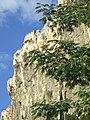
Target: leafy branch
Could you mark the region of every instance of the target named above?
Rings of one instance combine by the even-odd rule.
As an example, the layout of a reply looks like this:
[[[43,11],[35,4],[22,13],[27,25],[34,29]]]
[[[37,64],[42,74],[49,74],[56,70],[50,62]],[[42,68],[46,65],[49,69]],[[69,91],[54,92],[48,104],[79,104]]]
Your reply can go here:
[[[43,16],[44,17],[39,20],[41,21],[45,24],[48,19],[51,23],[52,22],[51,28],[52,27],[57,27],[58,25],[58,29],[61,31],[65,31],[63,30],[69,31],[73,31],[75,25],[75,27],[78,27],[78,25],[82,24],[82,23],[88,26],[89,28],[90,26],[90,0],[76,0],[71,2],[66,2],[68,3],[63,5],[61,4],[60,4],[57,6],[53,4],[50,4],[52,5],[37,3],[40,5],[36,7],[37,10],[36,11],[37,13],[41,13],[42,11],[43,15]]]
[[[45,102],[46,101],[42,102],[36,102],[36,103],[32,105],[32,113],[34,117],[34,119],[39,118],[37,117],[41,117],[45,118],[46,116],[46,120],[55,120],[55,119],[58,115],[60,112],[68,112],[68,109],[72,107],[70,106],[69,102],[71,101],[67,100],[63,100],[61,101],[57,101],[59,102],[55,101]]]
[[[76,85],[82,85],[80,86],[89,85],[90,79],[90,48],[84,45],[83,46],[79,46],[79,44],[75,44],[73,41],[65,40],[49,40],[47,44],[42,46],[42,51],[36,50],[30,51],[27,57],[28,60],[30,65],[32,65],[36,60],[35,71],[38,71],[40,69],[42,73],[43,73],[47,74],[45,75],[51,77],[57,80],[57,81],[61,80],[63,83],[65,80],[67,86],[71,88],[72,88]]]

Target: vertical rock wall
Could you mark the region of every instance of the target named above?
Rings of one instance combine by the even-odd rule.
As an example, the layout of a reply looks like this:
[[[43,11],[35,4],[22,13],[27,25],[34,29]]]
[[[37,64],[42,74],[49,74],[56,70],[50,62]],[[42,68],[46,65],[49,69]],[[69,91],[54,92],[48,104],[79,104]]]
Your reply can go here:
[[[57,30],[56,28],[54,29],[49,28],[47,24],[46,24],[42,30],[33,31],[33,32],[27,34],[22,45],[22,46],[14,55],[13,65],[14,69],[14,75],[8,81],[7,86],[9,94],[11,98],[11,104],[6,110],[2,112],[2,116],[1,120],[33,120],[33,118],[31,115],[31,108],[32,102],[40,101],[45,100],[53,99],[54,100],[59,100],[59,91],[60,87],[58,83],[55,80],[47,78],[39,72],[36,74],[34,74],[34,72],[33,67],[31,67],[27,66],[27,63],[25,62],[24,61],[23,55],[27,54],[29,51],[37,48],[40,49],[40,46],[46,42],[48,41],[46,40],[58,39],[62,40],[63,39],[70,39],[80,43],[81,44],[90,43],[90,30],[82,24],[80,27],[74,29],[74,32],[65,32],[61,35],[57,35]],[[67,90],[67,97],[72,97],[72,94],[70,94],[74,91]],[[66,89],[65,87],[63,90],[63,94]],[[53,96],[49,96],[49,93],[53,94],[51,95]],[[44,120],[42,119],[37,119],[40,120]]]

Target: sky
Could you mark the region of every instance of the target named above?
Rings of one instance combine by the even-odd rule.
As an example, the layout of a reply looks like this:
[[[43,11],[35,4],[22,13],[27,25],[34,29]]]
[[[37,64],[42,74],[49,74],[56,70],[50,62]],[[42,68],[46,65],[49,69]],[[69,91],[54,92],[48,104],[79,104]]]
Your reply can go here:
[[[40,29],[44,26],[43,25],[39,20],[42,16],[43,15],[37,15],[35,12],[36,3],[38,2],[43,3],[49,3],[47,4],[53,3],[57,3],[57,0],[0,0],[0,113],[8,107],[11,101],[7,91],[7,81],[13,74],[13,66],[12,68],[13,55],[21,46],[23,42],[25,35],[30,32],[34,30]]]

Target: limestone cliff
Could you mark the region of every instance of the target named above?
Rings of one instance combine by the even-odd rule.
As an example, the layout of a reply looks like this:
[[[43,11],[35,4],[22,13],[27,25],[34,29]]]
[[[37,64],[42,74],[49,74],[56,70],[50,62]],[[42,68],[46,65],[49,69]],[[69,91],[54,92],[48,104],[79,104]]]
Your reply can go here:
[[[46,100],[50,99],[58,100],[59,98],[59,91],[60,87],[58,83],[54,80],[47,78],[39,72],[37,74],[33,74],[33,68],[29,67],[25,61],[24,63],[23,55],[27,54],[29,51],[37,48],[40,49],[40,46],[46,42],[47,40],[56,39],[71,39],[82,44],[86,43],[90,43],[90,29],[89,29],[82,24],[80,27],[74,29],[74,32],[65,32],[61,35],[58,35],[57,33],[57,29],[55,28],[53,29],[49,28],[47,24],[46,24],[43,29],[35,31],[32,32],[27,34],[22,45],[22,46],[14,55],[13,65],[14,69],[14,75],[8,81],[7,86],[9,94],[11,98],[11,104],[6,110],[2,112],[2,116],[1,120],[33,120],[32,116],[31,115],[31,108],[32,102],[38,101],[46,99]],[[72,94],[70,93],[74,91],[67,90],[67,97],[72,97]],[[50,97],[48,93],[52,93],[51,99]],[[66,89],[65,87],[63,90],[63,94]],[[41,120],[43,120],[42,118]]]

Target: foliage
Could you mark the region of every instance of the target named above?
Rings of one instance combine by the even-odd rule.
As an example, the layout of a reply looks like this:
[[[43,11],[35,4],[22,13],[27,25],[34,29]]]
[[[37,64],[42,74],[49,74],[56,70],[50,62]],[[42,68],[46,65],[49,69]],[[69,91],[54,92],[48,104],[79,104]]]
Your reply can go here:
[[[71,88],[75,87],[75,85],[85,86],[84,88],[79,91],[76,93],[78,100],[74,102],[70,103],[69,101],[68,106],[65,104],[61,104],[66,102],[63,100],[62,100],[58,102],[54,102],[52,101],[48,103],[44,102],[41,102],[33,104],[32,108],[33,110],[32,112],[35,118],[40,117],[46,117],[46,120],[55,120],[59,113],[62,113],[62,117],[64,117],[64,114],[68,112],[64,111],[64,109],[65,111],[67,106],[67,111],[71,107],[75,109],[76,110],[72,113],[74,114],[66,114],[66,116],[67,120],[89,120],[90,116],[89,114],[90,112],[90,87],[85,87],[87,86],[89,86],[90,78],[90,48],[88,45],[84,45],[80,46],[80,45],[68,40],[50,40],[45,45],[41,46],[41,51],[39,50],[31,50],[26,58],[29,62],[29,65],[31,65],[35,63],[35,72],[38,72],[36,71],[41,70],[41,72],[46,74],[48,76],[57,80],[57,81],[61,80],[63,83],[65,80],[67,88],[68,87]],[[64,118],[61,119],[64,120]],[[59,110],[58,112],[56,111]]]
[[[52,4],[48,5],[50,4],[45,4],[37,3],[38,6],[36,8],[36,13],[41,13],[42,11],[43,15],[43,16],[44,17],[39,20],[41,21],[45,24],[47,20],[52,21],[53,21],[52,17],[50,16],[54,14],[56,6],[54,5],[56,4]]]
[[[66,120],[90,120],[90,86],[87,87],[84,87],[82,88],[77,92],[74,94],[77,96],[77,100],[75,101],[74,102],[66,99],[67,100],[55,101],[51,101],[47,102],[45,101],[41,102],[37,102],[32,105],[32,113],[34,117],[34,119],[38,118],[39,117],[43,117],[47,119],[45,120],[55,120],[55,119],[61,111],[63,115],[63,119],[61,120],[64,120],[64,113],[65,115]],[[72,108],[74,108],[74,109],[73,113],[69,114],[68,115],[68,110]]]
[[[64,117],[68,120],[89,120],[90,118],[90,85],[89,87],[90,79],[90,48],[88,45],[84,45],[80,46],[80,45],[73,42],[74,41],[66,40],[51,40],[41,47],[41,51],[39,50],[33,50],[29,52],[28,56],[25,57],[25,60],[27,60],[29,64],[29,65],[33,65],[35,62],[35,72],[36,72],[41,69],[41,72],[46,74],[46,76],[48,76],[55,79],[55,80],[60,81],[63,83],[65,81],[67,87],[72,88],[73,88],[77,85],[81,86],[81,89],[74,95],[77,95],[77,100],[72,102],[67,100],[53,101],[46,102],[46,101],[41,102],[37,102],[32,105],[32,113],[35,119],[39,117],[43,117],[47,120],[55,120],[59,114],[63,113],[62,114],[63,119],[65,120]],[[46,4],[37,3],[38,5],[36,8],[36,12],[38,13],[42,12],[44,17],[39,20],[41,21],[45,24],[48,19],[51,23],[52,21],[52,26],[50,27],[59,27],[57,28],[61,31],[67,30],[65,31],[73,31],[74,27],[78,27],[82,23],[90,27],[90,0],[72,0],[72,2],[67,2],[69,3],[62,5],[61,3],[57,6],[53,4],[50,5]],[[70,108],[74,108],[74,112],[71,114],[67,114]]]
[[[77,116],[79,119],[80,120],[90,120],[90,86],[82,88],[77,92],[76,91],[77,99],[78,97],[77,101],[74,102],[74,104],[75,110],[73,114]]]
[[[51,5],[45,4],[40,4],[39,2],[39,6],[36,9],[38,10],[35,12],[39,13],[42,12],[44,17],[41,19],[39,20],[44,21],[43,23],[45,24],[47,19],[52,22],[52,26],[55,27],[59,26],[57,27],[62,31],[66,30],[68,31],[72,31],[74,26],[77,27],[79,27],[77,26],[83,23],[88,26],[90,27],[90,0],[72,0],[72,2],[67,2],[67,4],[61,5],[63,4],[58,4],[60,5],[56,6],[52,4]]]
[[[29,59],[29,64],[31,65],[36,61],[35,69],[36,71],[40,69],[42,73],[45,73],[46,75],[51,77],[57,80],[57,81],[61,80],[62,82],[65,81],[67,86],[71,88],[72,88],[76,85],[82,85],[80,86],[88,85],[90,80],[90,48],[84,45],[82,46],[78,46],[80,45],[73,42],[74,41],[64,40],[51,40],[46,44],[41,47],[42,49],[41,51],[37,50],[34,50],[30,51],[28,56],[27,57],[28,61]]]
[[[61,111],[64,112],[68,112],[68,109],[72,107],[70,106],[69,102],[71,101],[67,100],[63,100],[61,101],[57,101],[59,102],[55,101],[45,102],[46,101],[42,102],[36,102],[36,103],[32,105],[32,111],[34,118],[35,119],[39,117],[44,117],[45,118],[46,116],[46,120],[55,120],[55,119]]]

